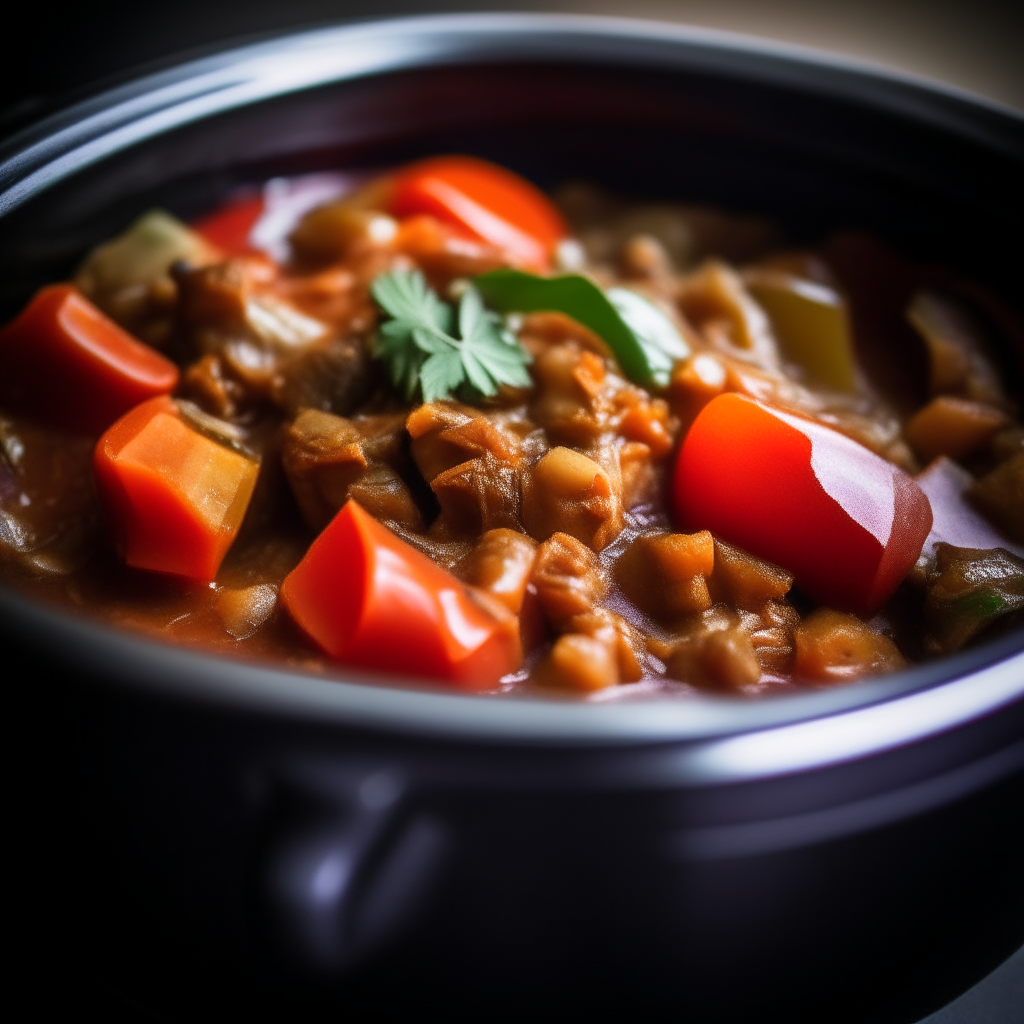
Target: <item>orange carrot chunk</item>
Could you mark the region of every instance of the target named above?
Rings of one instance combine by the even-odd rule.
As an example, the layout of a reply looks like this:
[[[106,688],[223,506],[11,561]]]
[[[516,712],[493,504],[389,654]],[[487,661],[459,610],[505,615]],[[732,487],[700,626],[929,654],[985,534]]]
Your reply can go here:
[[[298,625],[330,657],[351,666],[446,681],[466,690],[491,689],[503,675],[518,668],[521,660],[517,617],[500,604],[454,577],[391,532],[350,499],[315,540],[298,566],[285,578],[280,591],[282,602]]]
[[[0,379],[0,402],[55,426],[96,434],[141,401],[174,390],[180,374],[176,365],[123,330],[70,285],[51,285],[40,290],[21,314],[0,331],[0,361],[4,369]]]
[[[126,563],[137,568],[176,575],[197,581],[212,581],[240,526],[254,488],[259,468],[258,463],[200,434],[183,421],[173,400],[161,395],[139,405],[116,422],[101,436],[94,453],[94,472],[117,545]]]
[[[564,219],[548,198],[533,185],[509,170],[476,158],[464,156],[443,156],[422,161],[399,171],[394,180],[388,212],[399,219],[426,214],[459,229],[471,238],[489,243],[504,250],[525,266],[540,270],[549,268],[554,246],[569,234]]]

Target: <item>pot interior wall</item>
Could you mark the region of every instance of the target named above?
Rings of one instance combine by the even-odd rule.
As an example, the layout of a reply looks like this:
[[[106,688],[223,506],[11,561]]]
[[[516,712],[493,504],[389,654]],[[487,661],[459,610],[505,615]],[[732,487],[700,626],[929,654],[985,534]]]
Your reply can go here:
[[[1015,191],[1019,176],[1013,156],[900,113],[770,83],[758,84],[683,69],[673,73],[604,66],[513,63],[415,70],[365,78],[293,94],[202,120],[128,149],[60,182],[10,216],[0,266],[0,315],[9,315],[33,288],[56,275],[67,274],[88,247],[123,227],[133,216],[158,203],[185,217],[210,208],[238,183],[323,168],[384,166],[426,153],[466,150],[509,165],[549,188],[572,177],[595,181],[628,196],[707,202],[780,219],[797,242],[839,227],[872,227],[909,254],[953,266],[1016,298],[1012,243],[1024,224]]]

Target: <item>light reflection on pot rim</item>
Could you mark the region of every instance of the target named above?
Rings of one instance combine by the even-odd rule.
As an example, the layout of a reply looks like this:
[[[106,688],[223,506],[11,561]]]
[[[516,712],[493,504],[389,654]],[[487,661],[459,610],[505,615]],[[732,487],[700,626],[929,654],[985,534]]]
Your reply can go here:
[[[8,621],[53,639],[53,650],[76,650],[75,665],[106,675],[115,685],[213,706],[281,715],[300,721],[378,731],[428,740],[479,741],[518,747],[598,749],[652,747],[681,742],[658,771],[667,783],[719,784],[789,774],[845,763],[925,740],[994,713],[1024,699],[1024,655],[1021,634],[909,671],[815,693],[756,700],[706,696],[587,704],[576,699],[502,698],[453,693],[343,669],[329,676],[251,664],[151,641],[41,608],[0,589],[0,611]]]
[[[307,89],[408,69],[482,61],[555,60],[581,63],[594,60],[650,69],[704,70],[798,86],[812,84],[816,92],[849,97],[947,126],[995,147],[1022,152],[1020,141],[1007,133],[1024,125],[1024,116],[1012,109],[939,82],[795,45],[778,43],[722,31],[633,19],[583,15],[485,13],[404,18],[302,32],[231,50],[138,79],[75,105],[17,134],[0,148],[0,217],[72,173],[145,140],[204,118]]]

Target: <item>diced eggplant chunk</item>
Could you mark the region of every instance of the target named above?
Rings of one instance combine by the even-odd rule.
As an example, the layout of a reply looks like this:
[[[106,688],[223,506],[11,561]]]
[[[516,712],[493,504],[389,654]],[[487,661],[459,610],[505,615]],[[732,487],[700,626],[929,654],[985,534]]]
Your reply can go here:
[[[951,394],[998,407],[1006,407],[1007,400],[997,372],[987,352],[987,345],[984,331],[965,306],[951,296],[928,289],[921,289],[914,294],[907,309],[907,318],[924,340],[928,351],[930,367],[930,390],[933,395]]]
[[[1024,543],[1024,451],[1021,451],[975,482],[968,491],[968,496],[1007,537],[1018,543]]]
[[[999,619],[1024,609],[1024,560],[1001,548],[988,550],[956,547],[950,544],[940,543],[936,546],[934,563],[930,568],[925,597],[925,650],[933,654],[948,654],[959,650]]]

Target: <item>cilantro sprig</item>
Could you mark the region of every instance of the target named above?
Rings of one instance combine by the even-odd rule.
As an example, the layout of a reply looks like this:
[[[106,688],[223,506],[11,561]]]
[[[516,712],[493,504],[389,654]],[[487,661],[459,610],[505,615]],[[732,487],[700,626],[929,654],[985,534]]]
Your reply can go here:
[[[505,329],[497,315],[485,309],[477,289],[469,285],[460,297],[457,311],[436,296],[420,272],[396,270],[378,276],[369,288],[374,299],[391,318],[380,326],[375,354],[385,362],[392,382],[411,402],[419,389],[425,403],[458,396],[470,401],[495,395],[502,384],[525,388],[532,383],[526,367],[531,359],[512,334]]]

